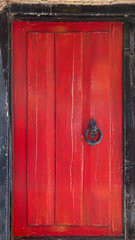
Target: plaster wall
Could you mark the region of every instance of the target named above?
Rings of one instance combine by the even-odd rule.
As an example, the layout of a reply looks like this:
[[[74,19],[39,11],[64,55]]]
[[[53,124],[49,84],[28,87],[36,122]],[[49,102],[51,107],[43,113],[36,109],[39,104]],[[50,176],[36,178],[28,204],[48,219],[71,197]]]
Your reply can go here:
[[[10,0],[10,2],[21,2],[19,3],[24,2],[42,2],[54,4],[54,3],[59,4],[79,4],[90,5],[88,4],[95,5],[111,4],[131,4],[135,3],[135,0]]]
[[[102,5],[106,4],[110,5],[113,4],[135,4],[135,0],[0,0],[0,3],[1,7],[8,4],[13,3],[37,3],[54,4],[73,4],[90,5]]]

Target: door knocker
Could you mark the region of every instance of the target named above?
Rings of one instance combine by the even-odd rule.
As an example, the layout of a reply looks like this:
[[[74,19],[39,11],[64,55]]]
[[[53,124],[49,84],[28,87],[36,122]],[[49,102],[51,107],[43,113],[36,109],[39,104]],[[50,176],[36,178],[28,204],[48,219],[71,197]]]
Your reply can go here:
[[[91,119],[89,125],[90,125],[89,127],[85,132],[84,137],[86,141],[89,145],[94,146],[100,143],[102,139],[102,133],[100,129],[96,127],[97,123],[94,119]],[[92,140],[94,139],[90,140],[88,137],[88,132],[89,134],[89,135],[91,138],[95,138],[98,134],[99,132],[99,136],[97,140]]]

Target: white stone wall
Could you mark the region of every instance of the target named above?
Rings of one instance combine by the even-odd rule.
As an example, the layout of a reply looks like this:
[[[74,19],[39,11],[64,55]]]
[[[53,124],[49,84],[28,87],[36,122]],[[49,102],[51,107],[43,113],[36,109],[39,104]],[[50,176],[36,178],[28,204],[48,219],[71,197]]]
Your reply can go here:
[[[11,2],[28,3],[28,2],[35,3],[40,3],[57,4],[75,4],[92,5],[96,5],[113,4],[135,4],[135,0],[7,0],[3,1],[5,0],[0,0],[0,2]]]
[[[78,4],[85,5],[106,5],[123,4],[135,4],[135,0],[0,0],[0,12],[3,11],[4,8],[8,5],[10,5],[10,3],[30,3],[34,4],[38,3],[49,4],[65,4],[80,5]]]

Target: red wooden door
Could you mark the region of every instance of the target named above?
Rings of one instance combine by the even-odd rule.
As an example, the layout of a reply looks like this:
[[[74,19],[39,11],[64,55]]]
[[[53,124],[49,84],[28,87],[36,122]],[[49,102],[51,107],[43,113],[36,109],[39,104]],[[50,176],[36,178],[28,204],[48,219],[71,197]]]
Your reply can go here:
[[[48,22],[13,22],[13,29],[13,97],[13,219],[13,236],[76,235],[122,235],[122,229],[122,23],[102,23]],[[85,141],[84,134],[92,118],[96,120],[103,136],[101,142],[95,146],[91,146]]]

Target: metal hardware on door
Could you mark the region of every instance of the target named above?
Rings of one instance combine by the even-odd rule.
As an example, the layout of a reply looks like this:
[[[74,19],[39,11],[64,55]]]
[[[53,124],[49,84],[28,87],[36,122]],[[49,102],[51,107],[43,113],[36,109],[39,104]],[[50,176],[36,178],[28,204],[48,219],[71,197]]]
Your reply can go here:
[[[94,119],[91,119],[89,125],[90,125],[88,129],[86,130],[84,135],[85,139],[89,145],[94,146],[100,143],[102,139],[102,133],[100,129],[96,127],[97,123]],[[95,138],[97,135],[99,131],[99,136],[97,140],[89,140],[88,137],[88,131],[91,138]]]
[[[69,237],[80,236],[84,237],[99,236],[118,236],[122,236],[122,172],[123,168],[122,155],[122,61],[123,22],[83,22],[78,22],[48,22],[14,21],[13,26],[12,68],[14,85],[12,85],[13,97],[13,131],[14,137],[13,150],[14,154],[13,165],[13,189],[12,193],[13,201],[13,222],[12,236],[32,237],[52,236],[56,238],[63,235]],[[114,60],[117,64],[111,64]]]

